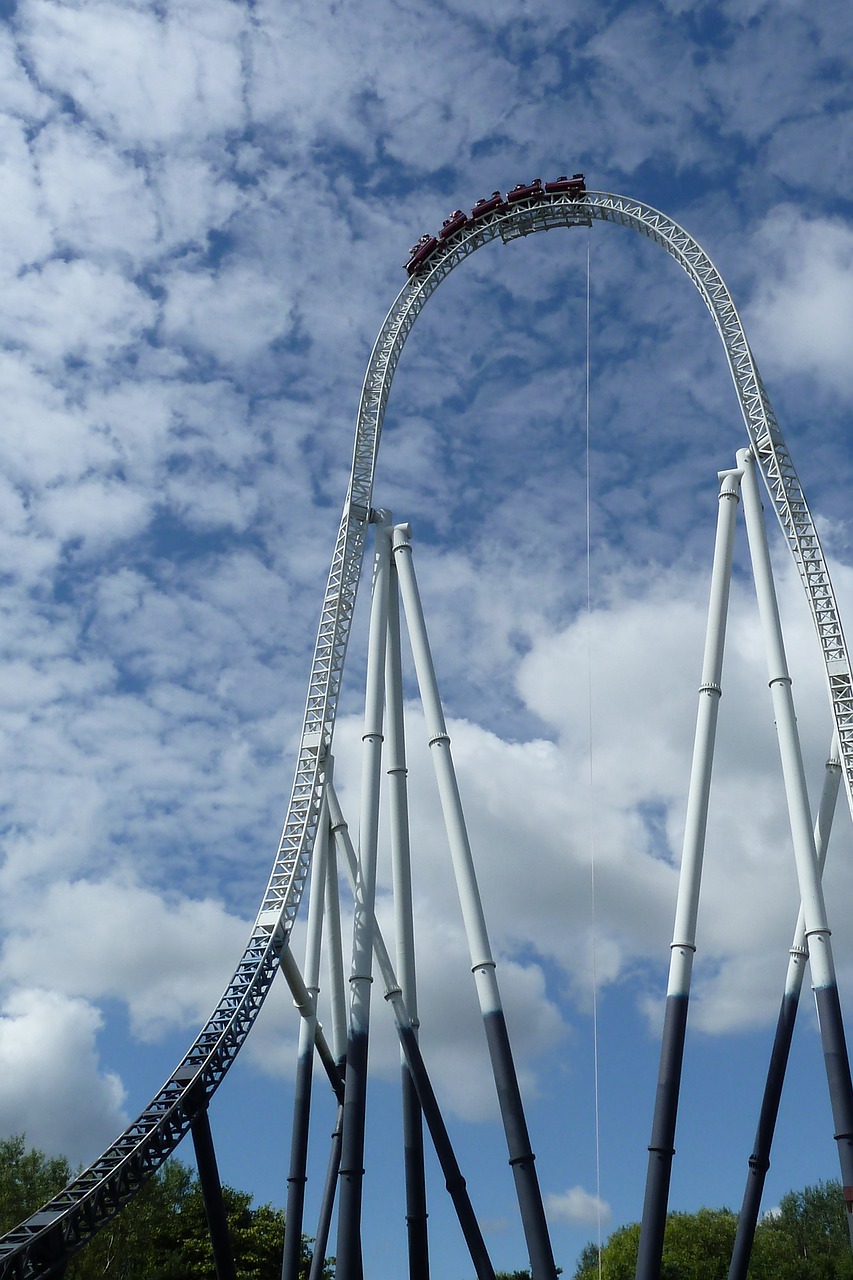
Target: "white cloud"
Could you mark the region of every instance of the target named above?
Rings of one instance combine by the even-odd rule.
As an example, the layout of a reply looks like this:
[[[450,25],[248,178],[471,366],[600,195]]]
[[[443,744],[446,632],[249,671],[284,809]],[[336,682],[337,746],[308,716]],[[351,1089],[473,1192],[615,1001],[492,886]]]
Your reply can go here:
[[[677,157],[678,164],[696,163],[707,154],[707,143],[694,122],[706,112],[710,101],[707,78],[695,65],[693,49],[676,23],[662,27],[654,10],[647,6],[628,6],[592,35],[582,52],[596,64],[592,87],[592,113],[580,94],[574,102],[591,129],[597,126],[605,138],[609,162],[629,172],[644,161],[665,151]],[[649,93],[649,73],[654,77],[655,93]]]
[[[125,485],[100,481],[63,486],[46,494],[40,506],[40,523],[54,536],[61,540],[80,539],[89,549],[120,538],[126,538],[141,532],[147,522],[151,501],[150,495],[132,491]]]
[[[4,23],[0,33],[0,66],[2,70],[0,77],[0,104],[4,113],[39,118],[50,110],[51,104],[48,98],[40,94],[27,72],[21,60],[14,36],[8,23]]]
[[[48,255],[54,246],[50,221],[45,210],[37,173],[28,145],[24,122],[4,114],[0,119],[0,180],[5,195],[0,207],[0,260],[5,277],[13,275],[18,269]]]
[[[765,369],[787,378],[808,373],[849,401],[853,395],[853,370],[850,359],[850,334],[853,330],[853,229],[838,219],[812,216],[790,205],[774,209],[754,235],[755,250],[761,255],[761,270],[756,290],[746,314],[748,330]]]
[[[125,1125],[124,1091],[117,1076],[100,1068],[95,1040],[103,1022],[100,1013],[83,999],[70,999],[52,990],[30,987],[17,990],[5,998],[0,1018],[0,1128],[5,1133],[25,1133],[29,1143],[50,1154],[63,1154],[73,1163],[90,1159]],[[61,947],[47,957],[62,966]],[[44,958],[30,974],[30,978],[44,968]],[[50,971],[39,974],[49,980]]]
[[[83,254],[97,262],[111,259],[139,267],[154,248],[158,233],[154,202],[144,170],[112,142],[67,121],[53,123],[42,130],[33,149],[44,207],[51,222],[55,239],[64,254]]]
[[[213,1007],[237,961],[248,936],[249,923],[228,914],[219,903],[174,897],[169,901],[126,876],[55,883],[37,907],[61,947],[62,965],[51,974],[52,990],[73,1001],[80,998],[93,1002],[119,998],[128,1008],[134,1034],[146,1042],[158,1038],[168,1029],[199,1026]],[[18,931],[13,920],[0,960],[4,980],[14,987],[25,983],[38,969],[43,942],[30,931]]]
[[[108,441],[90,431],[84,415],[78,406],[69,402],[63,391],[44,378],[26,357],[3,351],[0,355],[0,390],[8,413],[7,426],[0,448],[6,474],[16,482],[30,499],[34,489],[39,492],[45,485],[80,476],[91,468],[99,471],[111,469],[115,454]]]
[[[35,362],[48,365],[72,358],[99,363],[114,358],[140,339],[143,330],[154,323],[156,315],[156,305],[134,285],[116,273],[82,261],[65,262],[54,260],[18,278],[6,288],[7,299],[0,334],[5,344],[19,346],[30,351]]]
[[[827,127],[827,114],[822,108],[785,123],[775,130],[768,146],[767,169],[784,182],[794,186],[798,185],[806,174],[811,189],[831,198],[845,196],[849,199],[853,191],[853,111],[841,109],[831,114],[831,124]],[[820,137],[820,146],[815,147],[815,139]]]
[[[125,144],[172,145],[180,138],[206,139],[213,132],[240,129],[243,123],[242,75],[239,39],[245,23],[238,8],[222,1],[199,7],[193,4],[172,5],[163,19],[147,7],[112,4],[105,0],[89,5],[58,4],[50,0],[33,0],[23,12],[22,37],[42,83],[69,95],[98,128],[119,136]]]
[[[164,312],[164,328],[173,340],[213,355],[226,366],[243,364],[272,342],[288,334],[292,320],[292,306],[288,294],[287,283],[271,279],[256,269],[245,266],[225,270],[217,278],[201,272],[184,272],[172,275],[168,281],[168,297]]]
[[[587,1226],[599,1224],[606,1225],[610,1222],[612,1215],[610,1205],[592,1193],[585,1190],[582,1186],[576,1185],[561,1193],[549,1193],[545,1198],[546,1212],[555,1220]]]
[[[166,154],[150,167],[149,174],[157,209],[161,246],[166,251],[187,243],[204,243],[209,232],[226,224],[247,202],[236,183],[223,176],[219,169],[208,156],[181,156]]]

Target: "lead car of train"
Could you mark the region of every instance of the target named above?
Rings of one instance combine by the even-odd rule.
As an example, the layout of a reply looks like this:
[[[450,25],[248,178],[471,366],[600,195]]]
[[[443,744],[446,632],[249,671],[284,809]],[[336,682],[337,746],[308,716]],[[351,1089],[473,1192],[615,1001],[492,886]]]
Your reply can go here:
[[[579,198],[586,191],[584,174],[575,174],[570,178],[564,175],[554,181],[543,184],[539,178],[528,184],[520,183],[504,196],[500,191],[494,191],[491,196],[479,200],[467,215],[461,210],[454,210],[444,222],[437,236],[424,234],[412,248],[405,269],[410,277],[420,273],[439,246],[463,227],[472,223],[495,211],[508,207],[520,200],[554,194],[567,194],[572,198]]]

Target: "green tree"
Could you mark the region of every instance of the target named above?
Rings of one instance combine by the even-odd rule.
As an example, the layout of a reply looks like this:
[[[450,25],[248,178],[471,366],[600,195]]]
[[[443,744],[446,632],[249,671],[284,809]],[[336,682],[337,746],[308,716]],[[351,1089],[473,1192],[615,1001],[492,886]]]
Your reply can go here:
[[[105,1276],[119,1280],[215,1280],[215,1268],[201,1189],[197,1177],[182,1163],[170,1160],[107,1227],[103,1229],[68,1267],[68,1280],[98,1280]],[[238,1280],[280,1280],[285,1225],[284,1212],[268,1204],[253,1207],[250,1194],[223,1185],[223,1195]],[[310,1238],[302,1236],[300,1280],[307,1280],[311,1259]],[[333,1276],[332,1263],[327,1260],[324,1276],[328,1280]]]
[[[748,1280],[853,1280],[853,1263],[840,1184],[833,1181],[784,1196],[776,1213],[766,1216],[757,1226]],[[660,1280],[726,1280],[736,1231],[736,1215],[727,1209],[702,1209],[695,1213],[670,1213],[667,1218]],[[600,1251],[602,1280],[634,1280],[640,1229],[637,1222],[615,1230]],[[579,1256],[574,1280],[598,1280],[598,1250],[595,1244],[588,1244]]]
[[[71,1175],[70,1167],[64,1157],[48,1157],[40,1151],[26,1148],[25,1135],[21,1134],[0,1140],[0,1233],[4,1233],[16,1226],[60,1190],[68,1181]]]
[[[66,1274],[68,1280],[99,1280],[103,1276],[114,1280],[184,1280],[182,1248],[184,1206],[192,1190],[193,1176],[190,1170],[179,1161],[168,1161],[159,1172],[144,1185],[131,1202],[104,1227],[69,1264]]]
[[[238,1280],[280,1280],[285,1224],[283,1211],[268,1204],[252,1209],[250,1195],[224,1185],[223,1193]],[[195,1280],[215,1280],[213,1257],[200,1185],[195,1179],[181,1210],[181,1237],[179,1243],[183,1266],[182,1275]],[[303,1236],[301,1276],[307,1277],[311,1259],[310,1240]]]
[[[736,1216],[727,1209],[714,1210],[703,1208],[694,1214],[676,1213],[668,1215],[661,1280],[723,1280],[727,1273],[736,1231]]]
[[[851,1253],[846,1214],[840,1184],[834,1180],[806,1187],[802,1192],[791,1192],[782,1197],[778,1211],[762,1220],[756,1235],[776,1246],[778,1257],[778,1280],[853,1280],[853,1257]]]
[[[215,1270],[200,1185],[194,1173],[179,1161],[170,1160],[104,1228],[69,1262],[66,1280],[203,1280],[214,1280]],[[24,1134],[0,1140],[0,1233],[10,1230],[68,1183],[72,1171],[64,1157],[50,1158],[40,1151],[27,1149]],[[238,1280],[279,1280],[285,1227],[284,1212],[268,1204],[254,1207],[249,1194],[224,1186],[223,1193]],[[300,1280],[307,1280],[312,1255],[310,1238],[302,1236]],[[333,1280],[334,1262],[327,1258],[323,1272],[324,1280]]]
[[[614,1231],[603,1246],[601,1252],[602,1276],[607,1280],[634,1280],[639,1240],[639,1224],[630,1224]],[[591,1242],[582,1251],[575,1273],[575,1280],[598,1280],[599,1273],[598,1262],[598,1246]]]
[[[595,1242],[588,1242],[581,1251],[574,1274],[575,1280],[579,1277],[598,1277],[599,1248]]]

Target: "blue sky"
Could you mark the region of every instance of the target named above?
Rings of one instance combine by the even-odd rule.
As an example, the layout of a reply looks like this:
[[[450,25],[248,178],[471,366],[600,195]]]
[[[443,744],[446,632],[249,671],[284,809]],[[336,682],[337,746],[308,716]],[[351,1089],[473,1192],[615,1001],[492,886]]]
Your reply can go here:
[[[0,272],[2,660],[1,664],[0,1129],[87,1161],[148,1101],[215,1002],[247,937],[284,816],[317,616],[346,483],[355,411],[366,358],[416,237],[495,188],[583,169],[590,187],[639,197],[679,220],[712,256],[733,293],[825,543],[843,612],[853,592],[850,522],[853,294],[853,13],[845,3],[508,3],[269,3],[22,0],[0,6]],[[720,345],[695,289],[657,247],[612,226],[491,245],[461,266],[428,305],[402,357],[386,420],[376,500],[413,525],[419,573],[559,1262],[567,1273],[596,1228],[591,1016],[590,841],[596,849],[601,1095],[601,1187],[606,1229],[640,1216],[716,505],[716,474],[746,441]],[[742,545],[738,555],[672,1204],[681,1208],[738,1203],[797,903],[763,666]],[[490,1092],[448,860],[432,824],[434,797],[415,707],[410,726],[424,1045],[497,1266],[527,1264]],[[283,1198],[295,1021],[285,993],[276,990],[211,1110],[223,1177],[267,1200]],[[767,1196],[837,1173],[815,1021],[805,1006]],[[368,1275],[400,1269],[405,1227],[383,1208],[398,1187],[396,1049],[379,1007],[370,1105]],[[818,795],[830,720],[809,617],[783,556],[778,568],[809,780]],[[828,872],[843,1008],[853,1002],[853,942],[843,926],[853,891],[849,820],[841,803]],[[354,823],[364,631],[354,632],[337,741],[342,798]],[[590,255],[591,615],[585,616],[584,398],[586,255]],[[469,1274],[437,1178],[431,1206],[436,1275]],[[318,1170],[332,1117],[318,1107]],[[389,915],[387,864],[380,872],[380,914]],[[588,790],[590,669],[594,792]]]

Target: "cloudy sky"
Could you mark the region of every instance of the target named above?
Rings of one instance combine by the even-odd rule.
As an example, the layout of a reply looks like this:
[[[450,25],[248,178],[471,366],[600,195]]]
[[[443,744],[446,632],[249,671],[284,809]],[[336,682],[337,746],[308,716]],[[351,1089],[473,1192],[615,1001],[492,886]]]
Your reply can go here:
[[[400,284],[409,245],[494,188],[583,169],[591,188],[636,196],[676,217],[710,253],[733,293],[825,543],[843,612],[853,601],[849,492],[853,478],[853,100],[853,10],[840,0],[586,2],[163,0],[1,0],[0,362],[1,787],[0,1129],[87,1162],[147,1103],[211,1009],[245,943],[284,819],[317,616],[346,482],[357,399],[371,342]],[[720,344],[695,289],[659,248],[617,227],[599,225],[488,246],[447,279],[409,338],[390,400],[375,500],[412,524],[418,567],[557,1255],[567,1273],[597,1226],[592,1017],[593,970],[598,982],[603,1229],[640,1216],[720,470],[746,441]],[[739,545],[672,1204],[686,1209],[739,1201],[797,900],[754,604]],[[466,953],[416,705],[409,720],[424,1045],[497,1266],[527,1265],[467,971]],[[210,1112],[224,1178],[266,1200],[283,1199],[295,1013],[276,990]],[[766,1201],[837,1171],[820,1051],[810,1007],[804,1007]],[[817,650],[799,587],[777,544],[779,577],[810,787],[818,795],[831,731]],[[366,1192],[371,1221],[400,1187],[396,1048],[378,1006]],[[828,871],[843,1007],[853,1007],[853,939],[844,932],[853,890],[849,819],[842,799]],[[342,800],[354,825],[365,631],[354,630],[337,743]],[[462,1278],[469,1269],[437,1177],[430,1210],[437,1269]],[[391,1225],[368,1231],[368,1275],[402,1266],[403,1206],[391,1202]],[[309,1207],[315,1209],[332,1112],[321,1093]],[[586,278],[590,288],[589,509],[585,500]],[[380,869],[380,915],[388,920],[388,865]],[[589,896],[595,851],[596,925]]]

